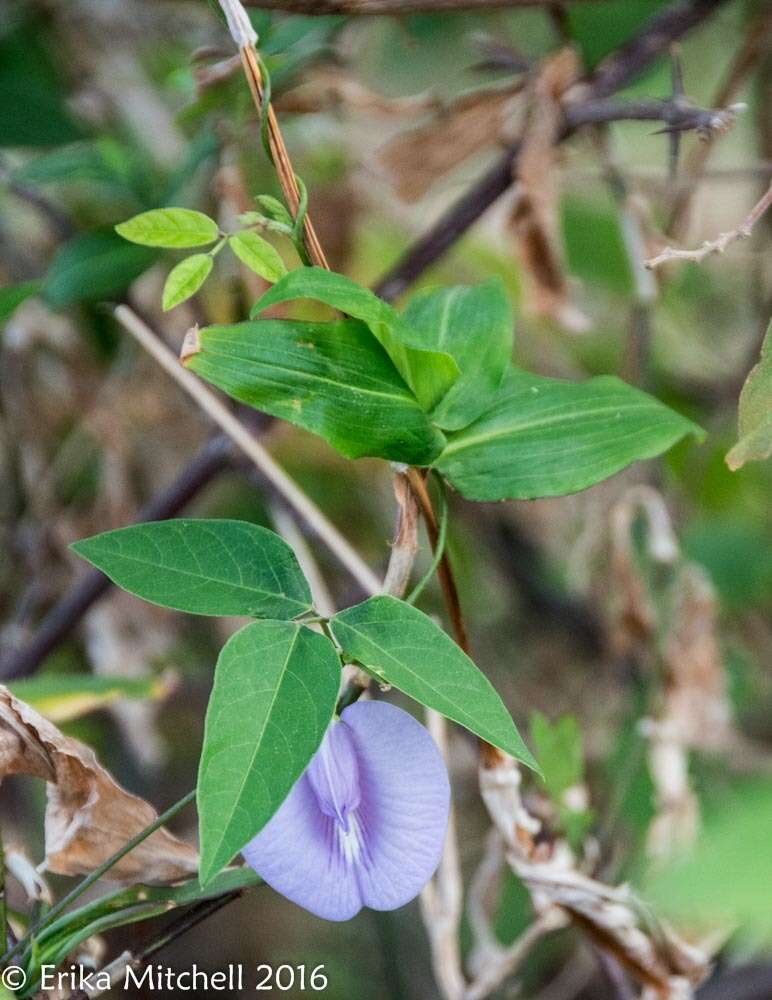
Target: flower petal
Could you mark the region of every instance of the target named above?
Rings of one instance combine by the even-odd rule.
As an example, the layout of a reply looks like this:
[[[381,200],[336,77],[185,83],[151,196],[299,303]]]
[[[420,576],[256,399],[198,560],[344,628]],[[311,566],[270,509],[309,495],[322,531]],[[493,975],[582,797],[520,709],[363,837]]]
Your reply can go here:
[[[245,860],[271,887],[298,905],[327,920],[340,921],[349,919],[358,913],[363,904],[355,871],[336,847],[336,838],[339,827],[336,819],[323,813],[306,773],[299,779],[278,811],[260,832],[242,851]]]
[[[356,867],[363,905],[379,910],[395,909],[416,897],[439,865],[448,824],[450,788],[444,760],[427,730],[410,715],[397,707],[383,702],[357,702],[344,710],[340,719],[352,735],[359,768],[361,800],[355,815],[360,826],[363,846],[361,862]]]
[[[429,733],[407,713],[384,702],[358,702],[343,711],[340,722],[332,725],[319,752],[272,819],[242,852],[249,865],[273,888],[310,912],[329,920],[349,920],[365,905],[382,910],[403,906],[418,894],[438,866],[447,829],[450,792],[445,764]]]
[[[321,810],[325,815],[337,818],[344,829],[348,830],[348,816],[360,803],[360,782],[356,755],[348,727],[334,721],[327,730],[322,744],[309,765],[306,773],[318,800]]]

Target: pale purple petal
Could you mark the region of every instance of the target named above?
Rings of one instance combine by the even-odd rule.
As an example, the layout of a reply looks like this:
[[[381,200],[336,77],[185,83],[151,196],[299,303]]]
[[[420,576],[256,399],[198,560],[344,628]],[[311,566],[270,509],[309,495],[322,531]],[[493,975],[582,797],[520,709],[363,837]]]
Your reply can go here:
[[[335,819],[323,813],[306,773],[295,785],[275,815],[261,831],[242,851],[245,860],[271,887],[295,903],[324,919],[338,921],[350,919],[362,908],[362,900],[356,876],[341,853],[335,849],[337,824]]]
[[[311,764],[273,818],[242,852],[248,863],[278,892],[319,916],[332,920],[348,920],[364,906],[389,910],[407,903],[419,893],[438,865],[447,828],[450,790],[444,762],[429,733],[405,711],[383,702],[358,702],[345,709],[339,723],[333,723]]]
[[[403,905],[417,896],[439,864],[448,824],[450,789],[444,761],[428,731],[410,715],[397,707],[383,702],[358,702],[345,709],[340,718],[353,735],[361,779],[361,802],[356,814],[362,827],[366,861],[357,868],[363,904],[376,910],[389,910]]]
[[[359,806],[361,796],[359,770],[355,750],[348,726],[333,723],[328,729],[321,746],[309,765],[306,774],[315,793],[323,813],[328,816],[337,818],[344,830],[348,829],[348,815]]]

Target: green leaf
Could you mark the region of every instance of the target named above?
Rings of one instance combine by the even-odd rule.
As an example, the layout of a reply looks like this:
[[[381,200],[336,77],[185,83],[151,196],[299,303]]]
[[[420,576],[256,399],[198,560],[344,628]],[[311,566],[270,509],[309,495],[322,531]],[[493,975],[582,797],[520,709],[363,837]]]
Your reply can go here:
[[[157,251],[127,244],[111,231],[95,231],[75,236],[58,251],[44,280],[42,293],[52,307],[61,308],[79,302],[92,302],[117,296],[128,288],[134,280],[157,260]]]
[[[536,753],[542,770],[545,785],[549,794],[556,802],[560,802],[564,793],[570,788],[582,782],[584,775],[584,763],[581,732],[577,720],[572,716],[565,716],[551,723],[540,712],[533,712],[531,719],[531,734]]]
[[[635,282],[630,263],[630,255],[625,244],[619,208],[610,193],[604,196],[568,195],[561,199],[561,221],[568,268],[571,274],[590,284],[602,286],[617,294],[630,295],[634,289]]]
[[[164,286],[162,300],[162,307],[164,311],[168,311],[188,299],[198,291],[205,281],[212,269],[214,261],[210,254],[202,253],[192,255],[181,261],[172,269],[167,278]]]
[[[330,622],[331,629],[345,656],[360,663],[380,681],[388,683],[425,705],[436,710],[534,769],[538,766],[519,734],[508,711],[488,679],[446,633],[421,611],[393,597],[384,595],[372,598],[333,617]]]
[[[169,208],[155,209],[141,213],[126,221],[115,226],[116,232],[128,241],[146,246],[179,249],[198,247],[213,243],[219,237],[219,229],[216,222],[203,213],[194,210],[173,207]]]
[[[700,931],[724,926],[739,927],[737,935],[747,948],[769,948],[772,944],[772,909],[769,904],[769,893],[762,887],[772,885],[772,852],[769,848],[769,833],[772,828],[772,785],[767,781],[755,780],[735,785],[725,800],[707,812],[702,833],[696,846],[689,856],[681,856],[665,867],[651,871],[645,889],[647,896],[667,918]]]
[[[25,17],[19,25],[0,39],[0,147],[46,147],[71,142],[82,137],[82,132],[69,113],[65,101],[66,92],[43,36],[44,19]]]
[[[301,298],[316,300],[365,323],[386,351],[404,380],[412,390],[422,407],[428,411],[441,400],[459,374],[457,364],[448,354],[425,350],[420,343],[412,343],[409,329],[400,324],[400,317],[392,307],[371,292],[342,275],[316,267],[303,267],[289,273],[257,301],[250,314],[252,319],[269,306]]]
[[[229,245],[238,258],[251,270],[268,281],[276,282],[286,274],[287,270],[283,260],[275,248],[258,234],[249,230],[245,230],[234,235],[229,238]]]
[[[760,359],[749,374],[740,394],[738,413],[738,441],[726,456],[726,464],[734,472],[750,460],[764,460],[772,455],[772,323],[770,323],[762,346]]]
[[[187,366],[234,398],[322,436],[343,455],[353,458],[369,455],[417,465],[428,465],[439,453],[445,441],[441,433],[432,426],[390,360],[364,324],[354,321],[324,323],[278,320],[266,320],[226,326],[212,326],[199,331],[198,350],[184,358]]]
[[[57,966],[84,941],[97,934],[102,934],[113,928],[132,924],[166,914],[172,910],[237,890],[254,888],[262,884],[261,878],[249,867],[241,867],[224,870],[203,889],[196,878],[173,887],[164,887],[139,885],[109,893],[59,917],[36,937],[34,952],[27,965],[28,980],[24,995],[29,997],[39,989],[40,964]]]
[[[20,182],[33,184],[62,183],[77,181],[88,181],[113,184],[125,182],[125,178],[120,175],[106,159],[103,153],[104,143],[90,142],[81,142],[54,149],[26,162],[13,173],[13,179]],[[122,147],[115,144],[124,158],[130,154]]]
[[[491,279],[483,284],[471,287],[459,286],[429,290],[413,298],[403,313],[401,329],[409,331],[410,343],[430,350],[448,353],[456,362],[461,374],[431,413],[433,421],[445,430],[457,430],[467,425],[480,415],[492,393],[499,388],[511,362],[513,342],[513,326],[512,311],[502,282],[498,279]]]
[[[256,200],[268,218],[287,226],[293,227],[293,219],[282,202],[270,195],[258,195]]]
[[[47,673],[36,677],[10,683],[9,687],[14,696],[30,705],[51,721],[59,723],[66,722],[123,700],[157,700],[164,697],[169,691],[169,685],[163,676],[133,679],[73,674],[59,674]]]
[[[527,499],[571,494],[601,481],[635,461],[659,455],[686,434],[703,435],[697,426],[655,399],[612,376],[604,376],[577,383],[536,376],[513,368],[487,411],[477,421],[452,437],[434,466],[467,498],[477,500]]]
[[[339,657],[328,638],[295,623],[265,621],[248,625],[230,638],[218,658],[213,689],[207,713],[198,785],[201,849],[200,881],[205,886],[267,823],[306,768],[320,744],[335,710],[341,674]]]
[[[111,531],[74,543],[71,547],[126,591],[153,603],[194,614],[234,616],[242,615],[288,619],[310,610],[312,602],[308,585],[290,547],[276,534],[265,528],[245,522],[225,519],[175,519],[139,524]]]
[[[0,324],[5,324],[12,316],[17,308],[27,299],[37,294],[42,286],[42,282],[38,280],[34,280],[7,286],[0,289]]]
[[[570,37],[579,45],[587,69],[594,69],[606,55],[618,48],[631,38],[658,10],[667,5],[670,0],[610,0],[610,2],[586,4],[572,4],[567,10],[567,21]]]

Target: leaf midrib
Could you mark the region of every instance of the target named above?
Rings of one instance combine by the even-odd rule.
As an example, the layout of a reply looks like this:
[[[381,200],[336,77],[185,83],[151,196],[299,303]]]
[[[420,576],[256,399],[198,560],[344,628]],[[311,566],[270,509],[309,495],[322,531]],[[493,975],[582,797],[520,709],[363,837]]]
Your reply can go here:
[[[272,591],[268,589],[262,589],[242,583],[237,583],[227,579],[195,572],[154,562],[135,556],[113,551],[109,553],[116,558],[135,563],[144,567],[163,570],[169,573],[173,573],[199,581],[208,581],[245,591],[251,594],[282,598],[287,601],[304,608],[308,606],[306,602],[302,602],[283,591]],[[83,554],[87,552],[84,547]]]
[[[237,806],[240,801],[250,775],[254,767],[255,760],[259,752],[271,715],[288,668],[288,664],[294,651],[300,634],[301,626],[296,625],[294,635],[288,649],[269,704],[264,716],[264,720],[255,743],[255,747],[248,765],[245,769],[243,778],[237,795],[234,800],[235,805],[231,810],[226,822],[223,826],[222,834],[217,843],[216,849],[212,851],[211,856],[215,861],[233,821]]]
[[[456,703],[429,681],[413,670],[406,664],[381,646],[377,642],[354,626],[338,618],[338,623],[348,628],[380,652],[392,663],[397,665],[440,697],[446,702],[456,707]],[[472,721],[473,725],[466,727],[479,734],[479,725],[475,722],[474,717],[469,715],[461,706],[456,709],[463,717]],[[394,625],[390,618],[379,621],[375,619],[368,623],[374,625]],[[488,685],[495,694],[495,690],[483,673],[474,668],[478,675]],[[399,684],[390,678],[386,678],[390,683],[399,688]],[[516,755],[522,759],[522,755],[518,754]]]
[[[212,357],[226,358],[229,360],[272,369],[294,377],[298,377],[307,381],[315,381],[327,384],[338,390],[346,390],[350,392],[377,396],[396,401],[410,409],[415,409],[422,412],[415,398],[406,384],[404,394],[398,394],[355,386],[342,381],[335,381],[325,376],[288,367],[271,362],[259,361],[252,358],[234,356],[208,347],[203,353]]]
[[[442,453],[443,458],[449,454],[458,452],[480,443],[484,443],[524,431],[537,430],[562,422],[574,420],[570,414],[561,413],[549,418],[540,418],[538,421],[509,425],[502,429],[466,437],[460,437],[455,440],[451,440]],[[623,404],[612,407],[597,408],[590,410],[583,410],[579,416],[583,418],[601,416],[623,410],[626,415],[641,409],[659,410],[646,400],[632,405]],[[673,411],[671,416],[680,420],[684,419]]]

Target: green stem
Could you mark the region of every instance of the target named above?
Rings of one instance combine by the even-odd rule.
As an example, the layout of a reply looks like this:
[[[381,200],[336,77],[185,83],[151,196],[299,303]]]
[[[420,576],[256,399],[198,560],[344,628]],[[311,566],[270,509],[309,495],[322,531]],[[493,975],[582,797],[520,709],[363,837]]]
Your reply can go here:
[[[216,244],[213,248],[208,251],[208,255],[213,258],[216,256],[227,242],[229,237],[225,234]]]
[[[151,824],[144,829],[79,883],[76,887],[49,910],[43,919],[33,925],[24,937],[20,940],[0,958],[0,965],[4,964],[30,942],[46,927],[116,864],[175,816],[195,799],[196,792],[195,788],[163,813]]]
[[[414,604],[436,572],[443,557],[446,545],[448,524],[448,507],[447,496],[444,482],[439,475],[436,479],[438,484],[440,505],[439,518],[439,529],[437,542],[431,564],[424,575],[405,600],[409,604]]]

